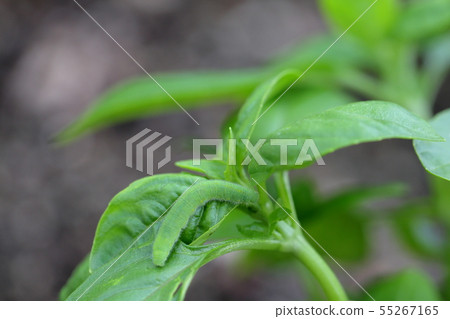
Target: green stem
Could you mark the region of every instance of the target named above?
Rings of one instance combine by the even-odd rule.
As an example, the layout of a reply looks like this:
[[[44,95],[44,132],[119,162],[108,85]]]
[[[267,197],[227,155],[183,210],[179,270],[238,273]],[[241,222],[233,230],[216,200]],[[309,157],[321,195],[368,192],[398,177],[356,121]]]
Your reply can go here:
[[[220,243],[218,249],[213,251],[202,261],[202,266],[213,260],[219,257],[229,253],[241,250],[266,250],[279,251],[283,245],[278,240],[266,239],[244,239],[240,240],[230,240]]]
[[[260,185],[258,185],[257,190],[259,194],[259,199],[260,211],[263,217],[267,220],[269,219],[269,216],[273,210],[273,207],[272,202],[270,198],[266,189],[266,184],[265,180],[260,180],[256,183]]]
[[[289,176],[287,171],[274,174],[274,177],[278,192],[283,205],[289,208],[294,216],[292,216],[298,226],[296,235],[292,236],[292,232],[283,225],[279,224],[281,232],[285,238],[285,243],[284,247],[290,252],[294,254],[306,267],[313,275],[317,280],[324,291],[328,299],[334,301],[339,301],[348,300],[345,292],[342,286],[336,276],[323,259],[315,250],[304,237],[301,232],[302,228],[298,220],[293,199],[289,181]]]
[[[298,216],[297,215],[293,198],[290,184],[289,179],[289,174],[287,170],[282,172],[278,172],[274,174],[274,180],[277,188],[278,194],[282,202],[282,205],[290,210],[292,218],[299,224]]]
[[[281,250],[292,253],[299,259],[314,276],[318,281],[325,293],[328,299],[332,301],[344,301],[348,300],[346,294],[337,278],[332,271],[321,257],[305,239],[301,235],[297,237],[292,237],[288,240],[289,244],[285,241],[266,239],[251,239],[223,242],[218,249],[214,251],[203,260],[202,265],[218,257],[231,252],[239,250],[270,250],[279,251]],[[297,240],[292,239],[297,238]]]
[[[295,244],[291,246],[291,252],[301,261],[317,280],[329,300],[334,301],[344,301],[348,300],[347,296],[341,284],[333,272],[322,258],[307,241],[303,236],[298,236],[298,238],[295,242]]]

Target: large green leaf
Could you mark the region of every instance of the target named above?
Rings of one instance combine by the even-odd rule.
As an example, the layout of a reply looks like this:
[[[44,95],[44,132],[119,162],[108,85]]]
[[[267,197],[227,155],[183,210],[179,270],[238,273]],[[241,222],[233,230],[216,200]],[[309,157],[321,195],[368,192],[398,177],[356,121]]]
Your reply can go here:
[[[368,288],[368,291],[373,298],[378,301],[436,301],[440,300],[439,292],[427,274],[420,270],[412,269],[408,269],[387,277],[380,280]],[[366,300],[369,300],[368,296],[364,296]]]
[[[156,254],[155,264],[162,265],[183,231],[182,240],[188,244],[201,238],[203,243],[221,223],[233,209],[237,205],[256,205],[258,198],[258,194],[252,190],[232,183],[213,180],[207,182],[204,178],[181,174],[169,174],[148,177],[134,183],[114,197],[101,219],[98,226],[91,254],[90,263],[91,271],[96,269],[127,251],[151,228],[159,229],[159,235],[155,240]],[[226,205],[228,201],[233,205]]]
[[[168,174],[144,178],[134,183],[114,197],[101,219],[98,226],[90,259],[90,272],[86,261],[77,269],[61,294],[62,299],[66,297],[71,300],[182,300],[189,284],[198,269],[207,262],[227,252],[241,249],[278,247],[278,243],[267,240],[254,241],[245,239],[223,242],[207,246],[199,246],[215,231],[231,212],[236,203],[257,202],[258,194],[241,186],[221,181],[208,181],[203,178],[184,174]],[[153,248],[159,234],[165,235],[164,239],[175,239],[174,247],[167,245],[170,254],[163,267],[155,266],[162,263],[153,261]],[[183,216],[183,221],[188,217],[187,225],[168,230],[166,224],[177,224],[180,211]],[[230,198],[229,193],[233,193],[233,206],[223,202]],[[180,240],[177,238],[183,229]]]
[[[270,108],[279,96],[298,79],[298,74],[296,71],[288,70],[280,73],[276,76],[259,85],[245,102],[239,111],[231,129],[238,143],[237,144],[236,156],[238,164],[242,162],[243,158],[247,155],[247,150],[242,142],[242,139],[250,139],[255,128],[254,124],[258,121],[260,117],[264,116],[264,111]]]
[[[367,10],[367,12],[361,17],[359,21],[350,28],[348,32],[366,41],[382,38],[392,27],[398,15],[400,7],[398,0],[381,0],[376,2],[373,0],[320,0],[320,6],[324,14],[331,22],[335,26],[341,31],[346,30]]]
[[[90,257],[90,269],[95,270],[119,256],[132,246],[136,240],[151,228],[157,226],[153,224],[163,214],[167,212],[180,195],[197,182],[200,182],[203,178],[185,174],[169,174],[165,175],[158,175],[144,178],[133,183],[114,197],[111,201],[99,222],[96,233]]]
[[[402,12],[398,20],[393,29],[395,35],[403,39],[413,40],[424,39],[442,32],[448,32],[450,25],[450,0],[416,0],[410,2]]]
[[[353,102],[353,98],[343,92],[330,89],[308,88],[303,88],[299,89],[291,89],[282,97],[259,119],[255,125],[254,131],[252,135],[254,139],[264,137],[276,130],[279,129],[295,120],[299,120],[322,112],[333,107]]]
[[[89,266],[89,255],[82,260],[79,265],[75,268],[66,284],[63,287],[60,292],[59,297],[60,300],[64,300],[78,288],[90,275]]]
[[[147,116],[159,114],[171,110],[179,110],[179,106],[173,101],[169,94],[186,109],[202,105],[214,101],[226,101],[241,100],[260,82],[267,78],[267,73],[256,70],[241,70],[243,71],[191,72],[159,75],[155,77],[161,87],[148,77],[133,79],[120,84],[99,97],[82,116],[63,131],[57,137],[58,142],[67,142],[84,134],[115,124]]]
[[[439,143],[428,141],[414,141],[414,147],[419,158],[426,170],[432,174],[447,180],[450,180],[450,109],[438,113],[431,121],[431,126],[442,136],[446,139],[446,143],[440,142]]]
[[[234,135],[237,139],[249,139],[251,136],[254,129],[253,123],[259,119],[266,107],[270,107],[269,103],[280,96],[281,93],[292,84],[297,79],[299,75],[296,71],[288,70],[280,73],[276,76],[258,86],[246,101],[239,111],[237,118],[232,128]]]
[[[152,245],[156,232],[156,228],[152,228],[143,235],[136,244],[121,257],[106,264],[94,271],[90,277],[69,296],[67,300],[179,300],[183,299],[191,280],[200,267],[211,260],[229,252],[245,249],[278,249],[280,243],[270,240],[254,240],[250,239],[232,240],[199,247],[188,246],[183,243],[179,242],[164,267],[157,267],[152,262]]]
[[[397,105],[389,102],[373,101],[367,101],[336,107],[315,115],[293,123],[267,136],[267,140],[280,139],[287,139],[296,140],[298,144],[287,148],[286,165],[282,163],[279,147],[265,143],[258,152],[265,161],[265,165],[260,165],[254,160],[250,163],[249,170],[253,176],[259,175],[266,176],[276,171],[298,168],[311,164],[312,160],[307,161],[305,157],[306,153],[312,158],[310,146],[312,142],[322,156],[344,147],[370,141],[378,141],[391,138],[418,139],[434,141],[439,141],[443,140],[428,123]],[[298,161],[299,154],[302,158]],[[309,143],[305,144],[308,139]]]

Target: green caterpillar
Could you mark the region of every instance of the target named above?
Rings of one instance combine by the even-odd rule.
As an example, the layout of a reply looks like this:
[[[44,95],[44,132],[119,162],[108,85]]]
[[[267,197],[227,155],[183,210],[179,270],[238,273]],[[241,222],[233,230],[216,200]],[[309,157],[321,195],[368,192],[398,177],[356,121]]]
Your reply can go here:
[[[176,243],[182,231],[186,226],[190,218],[200,206],[202,206],[211,201],[218,201],[229,202],[238,205],[244,205],[250,207],[256,207],[258,200],[258,193],[240,185],[229,182],[215,180],[203,181],[193,185],[180,196],[166,215],[157,233],[153,246],[153,263],[158,266],[164,265],[173,247]]]

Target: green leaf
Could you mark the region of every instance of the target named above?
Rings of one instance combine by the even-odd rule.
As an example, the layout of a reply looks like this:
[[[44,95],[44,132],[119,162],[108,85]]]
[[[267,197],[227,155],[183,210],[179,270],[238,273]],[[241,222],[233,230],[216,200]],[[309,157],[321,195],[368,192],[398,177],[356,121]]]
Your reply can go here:
[[[436,214],[440,219],[446,223],[447,227],[450,227],[450,182],[444,179],[436,177],[433,175],[429,175],[430,186],[431,190],[431,195],[432,205],[434,210]]]
[[[434,216],[434,209],[428,200],[422,200],[409,203],[396,211],[392,221],[395,227],[396,232],[404,244],[414,253],[422,257],[434,259],[441,259],[445,250],[445,239],[442,233],[439,231],[440,223]]]
[[[354,103],[334,108],[293,123],[269,135],[267,140],[280,139],[296,139],[298,144],[287,148],[287,165],[282,164],[279,147],[265,143],[259,151],[266,165],[258,165],[254,159],[249,166],[249,172],[257,178],[267,176],[276,171],[300,168],[312,163],[303,156],[306,154],[310,155],[312,140],[319,153],[322,156],[344,147],[361,143],[392,138],[419,139],[434,141],[441,141],[442,139],[427,122],[417,117],[403,108],[393,103],[376,101]],[[305,144],[308,139],[309,143]],[[299,162],[299,154],[301,157]]]
[[[292,212],[286,208],[281,209],[280,207],[276,207],[270,214],[266,220],[262,221],[262,220],[253,221],[251,224],[237,225],[237,227],[240,233],[249,238],[264,237],[271,235],[279,224],[281,221],[291,218],[288,216],[292,216]]]
[[[214,179],[219,179],[224,180],[225,178],[224,173],[228,165],[224,161],[216,160],[208,160],[200,159],[200,165],[194,164],[194,160],[189,160],[179,161],[174,164],[181,168],[203,174],[208,177]]]
[[[231,239],[238,239],[243,238],[242,233],[238,229],[239,225],[244,225],[252,223],[260,219],[260,216],[242,206],[234,206],[225,217],[220,221],[220,225],[214,229],[214,233],[207,240],[214,242],[226,240]]]
[[[198,208],[212,201],[228,202],[236,205],[240,205],[256,207],[258,200],[258,193],[248,188],[229,182],[213,180],[199,182],[192,186],[183,193],[169,210],[163,220],[154,243],[153,250],[153,262],[159,266],[163,266],[182,231],[186,226],[190,218],[194,215]]]
[[[369,247],[369,240],[367,234],[367,226],[362,217],[350,211],[344,210],[335,210],[335,211],[309,219],[303,223],[303,226],[312,237],[331,255],[335,258],[346,261],[354,262],[362,259],[367,255]],[[322,249],[318,248],[317,250],[322,252]],[[312,244],[315,245],[314,241]]]
[[[234,135],[237,139],[249,139],[251,136],[254,128],[253,124],[261,115],[267,105],[273,98],[277,98],[279,95],[297,79],[299,74],[295,71],[289,70],[282,72],[276,76],[258,86],[246,101],[238,113],[237,118],[232,128]]]
[[[423,62],[423,78],[422,82],[430,96],[434,97],[441,85],[441,83],[445,78],[450,68],[450,55],[447,53],[450,52],[450,33],[433,39],[424,47]]]
[[[63,287],[60,292],[59,297],[60,300],[66,300],[70,294],[74,291],[90,276],[89,267],[89,254],[81,261],[79,265],[75,268],[66,284]]]
[[[405,185],[400,183],[390,183],[385,185],[363,186],[355,187],[340,192],[328,198],[320,204],[320,210],[337,209],[353,209],[375,200],[380,200],[404,195],[407,189]]]
[[[257,193],[237,185],[219,181],[222,185],[216,185],[218,181],[206,181],[202,178],[184,174],[168,174],[145,178],[134,183],[114,197],[101,219],[96,234],[90,260],[91,275],[86,260],[61,293],[61,297],[71,300],[179,300],[183,299],[189,284],[198,269],[207,262],[227,252],[242,249],[269,249],[280,245],[270,240],[261,240],[257,241],[245,239],[228,241],[206,246],[189,246],[185,243],[177,240],[164,267],[157,267],[152,259],[154,246],[158,232],[163,228],[163,215],[173,206],[177,212],[176,203],[182,202],[182,208],[198,206],[194,213],[201,210],[202,214],[190,222],[185,229],[184,239],[192,245],[204,242],[231,212],[230,206],[222,202],[209,202],[208,194],[215,194],[212,199],[227,200],[231,196],[239,203],[251,196],[251,202],[257,202]],[[222,189],[233,195],[220,193]],[[190,203],[191,199],[198,204]],[[196,186],[205,183],[202,187]],[[205,187],[210,189],[208,193]]]
[[[450,268],[448,264],[447,266],[446,273],[445,277],[443,281],[443,289],[442,287],[443,300],[448,301],[450,301]]]
[[[260,237],[262,238],[266,237],[269,233],[268,225],[260,221],[258,221],[251,224],[243,225],[237,225],[237,227],[240,233],[242,233],[245,237],[252,238],[256,238]]]
[[[256,85],[267,77],[266,73],[256,70],[244,70],[240,71],[227,71],[191,72],[159,75],[154,77],[161,87],[148,77],[137,78],[121,83],[98,98],[81,117],[56,136],[56,140],[61,143],[68,142],[84,134],[95,131],[116,124],[147,116],[155,115],[170,111],[180,111],[179,107],[172,99],[169,94],[182,106],[187,109],[203,105],[215,101],[241,101]]]
[[[290,220],[290,219],[292,215],[292,211],[287,208],[276,207],[270,214],[267,221],[268,222],[269,230],[270,233],[275,229],[279,222],[285,220],[285,219]]]
[[[322,56],[308,72],[308,74],[302,81],[307,80],[316,73],[325,74],[343,69],[344,68],[356,67],[373,68],[375,64],[370,50],[359,42],[352,38],[344,37],[337,42],[323,55],[323,54],[336,39],[335,35],[324,34],[326,35],[319,35],[295,45],[277,54],[267,66],[269,69],[273,69],[279,72],[287,69],[292,68],[304,71],[320,56]]]
[[[414,141],[415,150],[422,164],[428,172],[443,179],[450,180],[450,109],[438,113],[430,122],[431,126],[442,136],[446,139],[446,142],[439,142],[439,143],[428,141]]]
[[[320,0],[320,7],[324,15],[330,20],[331,24],[339,29],[339,31],[343,31],[348,28],[361,16],[360,20],[355,23],[347,32],[365,41],[370,41],[374,39],[380,39],[390,31],[397,17],[400,10],[399,0],[383,0],[375,2],[374,0]],[[362,17],[361,15],[368,9],[368,10]]]
[[[203,243],[223,224],[226,219],[237,207],[236,205],[223,202],[209,202],[204,206],[200,207],[192,217],[189,220],[186,227],[181,234],[180,238],[184,243],[197,245]]]
[[[298,77],[298,73],[294,71],[288,70],[281,73],[258,86],[246,101],[239,111],[231,129],[237,141],[236,148],[236,159],[238,164],[241,164],[248,152],[247,148],[244,146],[243,139],[249,141],[255,128],[254,123],[262,116],[265,109],[270,106],[269,104],[281,95],[283,91],[295,82]]]
[[[361,210],[365,210],[364,206],[370,201],[389,197],[403,195],[405,188],[400,184],[390,184],[378,186],[353,188],[345,190],[326,198],[321,198],[311,184],[306,184],[304,180],[302,183],[294,185],[293,190],[293,196],[295,204],[299,211],[298,216],[306,230],[334,257],[341,260],[354,262],[363,258],[367,255],[369,248],[367,233],[367,217],[361,213]]]
[[[322,200],[319,195],[317,187],[312,179],[303,179],[292,184],[292,195],[298,218],[300,220],[314,216],[318,206]]]
[[[297,89],[292,88],[282,97],[257,121],[253,134],[253,139],[264,137],[276,130],[281,128],[294,120],[300,120],[309,116],[317,114],[333,107],[353,102],[353,98],[341,91],[315,88]]]
[[[409,270],[404,270],[396,274],[383,278],[368,288],[369,294],[377,301],[436,301],[440,300],[439,292],[432,281],[427,274],[420,270],[414,269],[407,269]],[[364,300],[370,300],[368,296],[364,296]]]
[[[137,239],[154,226],[155,221],[170,208],[180,195],[196,182],[204,179],[203,178],[184,174],[167,174],[165,175],[158,175],[144,178],[133,183],[114,197],[109,204],[99,222],[94,240],[90,258],[90,269],[95,270],[124,253]]]
[[[174,249],[173,253],[164,267],[158,267],[153,264],[151,259],[152,251],[152,244],[157,229],[151,227],[125,255],[104,265],[93,272],[91,276],[69,296],[67,300],[182,300],[193,277],[201,266],[218,257],[229,252],[245,249],[278,249],[280,243],[270,240],[254,240],[250,239],[232,240],[200,247],[192,247],[179,242]]]
[[[426,39],[437,34],[447,32],[450,27],[450,1],[446,0],[428,0],[424,1],[420,0],[411,1],[402,12],[398,20],[393,29],[395,35],[400,38],[410,40]]]

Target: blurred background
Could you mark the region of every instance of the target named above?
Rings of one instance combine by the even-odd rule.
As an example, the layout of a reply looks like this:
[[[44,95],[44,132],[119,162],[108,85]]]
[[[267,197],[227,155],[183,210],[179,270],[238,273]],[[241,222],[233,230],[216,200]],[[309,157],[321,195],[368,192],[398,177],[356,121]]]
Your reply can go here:
[[[120,49],[73,1],[39,0],[1,0],[0,8],[0,300],[56,300],[60,289],[80,260],[89,252],[98,220],[111,198],[131,182],[146,175],[125,166],[125,141],[145,127],[173,137],[172,151],[175,161],[191,156],[184,146],[191,138],[218,138],[220,124],[233,108],[226,104],[190,112],[202,124],[198,127],[182,112],[141,120],[107,129],[60,148],[51,143],[51,137],[76,118],[96,96],[122,79],[144,74]],[[236,68],[258,66],[283,49],[324,30],[327,26],[320,16],[315,1],[237,0],[222,1],[192,0],[119,0],[113,1],[79,0],[82,4],[116,40],[152,74],[163,71]],[[410,186],[409,197],[427,195],[427,179],[409,141],[386,141],[381,143],[352,147],[326,157],[327,166],[307,168],[301,175],[312,177],[320,190],[326,194],[346,187],[400,181]],[[306,298],[294,267],[270,268],[260,267],[247,272],[241,271],[235,255],[222,258],[205,267],[194,281],[187,297],[192,300],[293,300]],[[348,270],[358,281],[364,284],[377,276],[413,265],[426,269],[439,281],[443,274],[439,266],[413,257],[393,239],[390,229],[381,223],[374,223],[369,233],[376,239],[369,257],[359,266],[349,266]],[[439,93],[436,110],[444,108],[444,101],[448,101],[449,79]],[[358,289],[345,274],[337,270],[338,275],[353,292]],[[175,166],[168,165],[160,172],[179,171]]]

